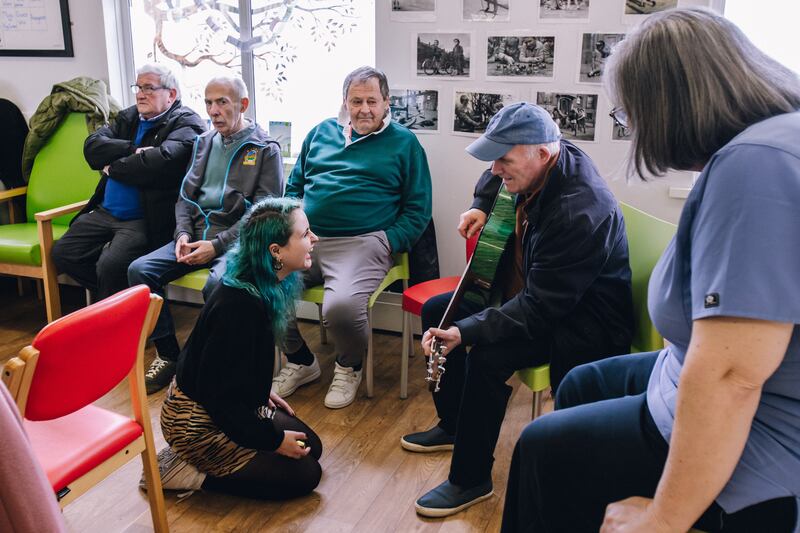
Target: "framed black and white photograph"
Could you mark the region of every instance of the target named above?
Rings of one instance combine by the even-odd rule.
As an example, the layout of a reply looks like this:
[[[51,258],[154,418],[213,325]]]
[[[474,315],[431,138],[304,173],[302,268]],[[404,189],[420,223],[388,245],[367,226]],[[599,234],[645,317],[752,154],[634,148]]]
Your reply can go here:
[[[677,7],[678,0],[624,0],[624,15],[649,15],[658,12]]]
[[[292,123],[289,121],[268,121],[268,127],[269,135],[277,141],[281,148],[281,155],[283,158],[292,157],[291,136]]]
[[[391,20],[401,22],[430,22],[436,20],[436,0],[391,0]]]
[[[515,101],[514,95],[506,92],[501,93],[476,92],[456,90],[454,96],[454,118],[453,133],[466,136],[477,137],[484,133],[489,121],[499,110]]]
[[[563,138],[574,141],[594,142],[597,116],[597,110],[598,94],[577,94],[546,92],[537,92],[536,103],[547,110],[561,130]]]
[[[583,83],[601,83],[601,79],[606,59],[610,56],[617,44],[623,40],[626,35],[618,33],[584,33],[581,38],[581,51],[578,82]]]
[[[506,22],[510,21],[510,4],[512,0],[462,0],[462,17],[464,21]]]
[[[26,1],[16,0],[14,1],[0,1],[0,56],[63,57],[74,57],[68,5],[68,0],[44,0]]]
[[[631,130],[617,121],[612,119],[612,135],[611,137],[613,141],[629,141],[632,139],[631,134]]]
[[[429,78],[452,79],[472,79],[471,59],[473,55],[471,48],[473,40],[471,34],[467,32],[460,33],[452,32],[438,32],[434,33],[418,33],[415,37],[415,68],[417,77],[425,79]]]
[[[579,22],[589,22],[589,16],[590,0],[537,0],[539,3],[539,20],[542,22],[562,22],[566,23]]]
[[[515,34],[513,35],[491,35],[486,38],[486,75],[488,80],[497,81],[515,81],[542,82],[553,81],[554,74],[555,36]]]
[[[437,90],[425,89],[391,89],[389,98],[392,117],[398,124],[405,126],[416,133],[439,133],[438,111],[439,96]]]

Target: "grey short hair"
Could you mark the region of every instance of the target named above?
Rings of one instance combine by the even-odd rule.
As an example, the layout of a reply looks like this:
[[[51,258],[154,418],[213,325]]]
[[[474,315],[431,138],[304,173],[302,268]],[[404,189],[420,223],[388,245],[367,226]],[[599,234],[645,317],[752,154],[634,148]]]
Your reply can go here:
[[[384,99],[389,99],[389,89],[387,77],[384,72],[376,68],[367,66],[357,68],[346,76],[343,86],[343,100],[346,100],[349,89],[352,83],[360,84],[365,83],[370,79],[376,78],[378,81],[381,94]]]
[[[180,97],[180,89],[178,81],[171,70],[167,67],[163,65],[155,63],[148,63],[136,70],[137,77],[144,74],[153,74],[159,76],[159,82],[162,87],[169,89],[175,89],[177,93],[177,97]]]
[[[640,175],[662,175],[669,169],[686,170],[704,165],[712,155],[747,127],[769,117],[800,109],[800,81],[796,74],[759,50],[732,22],[706,8],[671,9],[652,15],[616,46],[605,67],[604,82],[612,103],[623,108],[627,114],[632,133],[633,147],[630,166]]]
[[[229,86],[232,90],[232,96],[239,101],[244,98],[249,98],[248,90],[243,80],[239,77],[223,76],[216,76],[209,80],[205,87],[207,87],[212,84],[220,84]]]
[[[539,144],[528,145],[528,155],[531,159],[535,156],[538,149],[543,148],[547,149],[551,156],[558,153],[560,150],[560,141],[553,141],[555,142]]]

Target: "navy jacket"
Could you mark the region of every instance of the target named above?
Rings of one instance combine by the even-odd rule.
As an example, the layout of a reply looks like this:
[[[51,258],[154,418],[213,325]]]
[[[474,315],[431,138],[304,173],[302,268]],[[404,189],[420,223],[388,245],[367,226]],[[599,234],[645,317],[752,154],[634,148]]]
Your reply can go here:
[[[629,352],[634,322],[628,249],[624,221],[618,203],[588,156],[571,143],[562,140],[560,156],[539,196],[527,206],[528,223],[523,238],[523,271],[526,277],[524,290],[498,308],[490,308],[455,323],[460,330],[463,344],[492,343],[513,339],[527,339],[538,353],[549,354],[551,365],[551,381],[556,386],[569,369],[563,360],[585,362]],[[488,213],[502,180],[487,170],[478,182],[473,206]]]
[[[117,181],[139,188],[150,249],[158,248],[171,240],[175,226],[175,206],[181,181],[185,174],[191,155],[194,138],[205,131],[204,121],[191,109],[182,105],[179,98],[160,119],[157,124],[144,135],[140,146],[151,146],[155,148],[135,154],[137,146],[133,144],[139,124],[139,114],[135,105],[120,112],[113,125],[103,127],[88,136],[84,144],[84,155],[91,169],[102,170],[105,165],[110,165],[110,174]],[[103,202],[108,177],[103,174],[94,194],[87,205],[73,220],[94,209]]]

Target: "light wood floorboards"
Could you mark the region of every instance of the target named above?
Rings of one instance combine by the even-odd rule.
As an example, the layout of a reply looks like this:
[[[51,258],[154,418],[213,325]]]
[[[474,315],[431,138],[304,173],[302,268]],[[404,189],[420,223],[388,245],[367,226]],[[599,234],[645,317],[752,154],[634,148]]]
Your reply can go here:
[[[429,428],[436,421],[433,404],[424,382],[424,361],[418,343],[411,362],[408,400],[399,400],[399,384],[401,343],[399,335],[378,333],[374,336],[376,358],[375,397],[367,400],[364,383],[357,401],[346,409],[330,410],[321,405],[332,375],[333,357],[332,345],[321,345],[316,324],[302,324],[303,333],[313,351],[318,354],[323,371],[321,380],[302,388],[287,399],[300,417],[318,432],[323,442],[323,478],[317,490],[305,498],[284,502],[264,502],[200,492],[180,502],[174,493],[166,490],[169,527],[174,532],[311,532],[328,533],[361,532],[458,532],[499,531],[511,453],[517,438],[529,419],[532,393],[512,377],[513,393],[497,447],[493,474],[495,496],[458,515],[442,520],[423,519],[414,513],[413,501],[447,477],[450,453],[414,454],[400,449],[400,435]],[[66,508],[64,515],[72,533],[135,533],[153,531],[145,497],[137,488],[142,463],[136,459]],[[19,298],[14,278],[0,277],[0,363],[19,352],[45,323],[44,302],[36,299],[34,287],[26,282],[27,293]],[[199,307],[172,304],[181,344],[187,337],[199,312]],[[148,398],[158,449],[165,445],[157,422],[164,392]],[[124,413],[129,408],[119,387],[99,401],[100,405]],[[83,292],[75,288],[62,286],[65,314],[82,305]],[[148,364],[155,352],[150,347],[145,357]],[[546,402],[545,410],[552,409],[552,402]]]

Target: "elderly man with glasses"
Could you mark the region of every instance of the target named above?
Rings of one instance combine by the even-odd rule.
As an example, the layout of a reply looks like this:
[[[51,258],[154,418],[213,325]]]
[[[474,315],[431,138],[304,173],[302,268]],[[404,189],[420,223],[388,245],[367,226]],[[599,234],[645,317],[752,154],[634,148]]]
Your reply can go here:
[[[113,124],[100,128],[85,140],[84,155],[91,168],[103,172],[98,187],[86,206],[74,219],[69,229],[53,247],[53,259],[59,272],[68,274],[83,286],[91,290],[97,298],[104,298],[128,286],[127,269],[133,260],[171,241],[175,223],[175,204],[180,184],[186,170],[195,137],[205,131],[205,124],[198,114],[181,104],[178,84],[173,74],[164,66],[149,63],[138,70],[136,84],[131,87],[136,96],[136,104],[120,112]]]
[[[147,284],[153,292],[163,295],[167,284],[193,271],[208,268],[210,272],[203,289],[203,295],[206,301],[218,284],[226,268],[225,253],[237,240],[240,221],[251,205],[268,196],[281,196],[283,192],[283,165],[280,153],[280,145],[259,126],[245,117],[250,101],[246,85],[241,78],[220,76],[209,81],[205,89],[205,105],[213,128],[197,138],[191,163],[181,186],[175,210],[176,220],[174,239],[148,254],[135,260],[128,269],[129,285]],[[151,336],[158,354],[145,374],[146,389],[150,395],[168,385],[175,374],[180,350],[169,308],[165,301]]]

